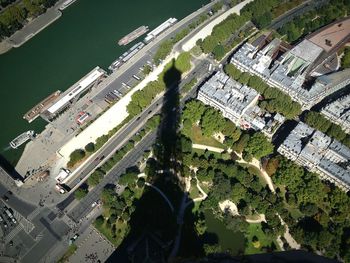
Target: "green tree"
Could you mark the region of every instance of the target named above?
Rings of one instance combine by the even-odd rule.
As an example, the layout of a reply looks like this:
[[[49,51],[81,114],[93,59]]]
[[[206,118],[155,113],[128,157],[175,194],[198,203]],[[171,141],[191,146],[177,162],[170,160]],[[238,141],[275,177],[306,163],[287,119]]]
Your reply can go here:
[[[73,151],[70,155],[70,159],[68,163],[69,168],[70,167],[72,166],[84,158],[86,154],[84,150],[82,149],[77,149]]]
[[[95,151],[95,144],[92,142],[88,143],[85,147],[85,151],[91,153]]]
[[[223,46],[219,44],[220,45],[216,45],[213,50],[213,54],[216,60],[219,61],[225,56],[226,52],[225,48],[223,47],[225,46]]]
[[[129,173],[122,174],[119,179],[118,183],[124,185],[129,185],[135,183],[137,179],[137,175],[139,175],[135,172],[127,172]]]
[[[202,130],[204,135],[209,136],[213,135],[216,132],[220,132],[224,130],[226,121],[218,110],[211,108],[207,108],[204,113],[202,117],[201,122]]]
[[[74,193],[75,198],[78,200],[80,200],[85,197],[88,193],[88,189],[86,188],[78,188]]]
[[[99,184],[101,180],[104,177],[104,173],[100,170],[99,169],[95,170],[89,177],[88,180],[88,184],[91,186],[95,186]]]
[[[197,100],[192,100],[188,102],[187,102],[183,111],[183,116],[184,120],[190,120],[192,124],[200,120],[202,116],[206,109],[206,106],[201,102]]]
[[[259,159],[270,154],[274,152],[274,147],[272,143],[267,140],[265,136],[262,133],[258,132],[251,137],[250,138],[248,142],[246,147],[244,149],[245,152],[252,154],[255,158]]]

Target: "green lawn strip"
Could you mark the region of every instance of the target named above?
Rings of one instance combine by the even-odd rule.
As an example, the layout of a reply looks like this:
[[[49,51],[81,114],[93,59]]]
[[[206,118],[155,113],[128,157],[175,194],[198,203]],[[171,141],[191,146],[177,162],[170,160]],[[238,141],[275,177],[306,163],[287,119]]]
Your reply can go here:
[[[115,239],[113,236],[112,227],[108,227],[106,222],[105,222],[100,226],[99,226],[96,224],[94,224],[95,228],[103,235],[114,245],[116,246],[120,244],[119,242],[118,235]]]
[[[200,197],[201,197],[201,193],[197,187],[196,180],[197,179],[192,179],[191,181],[191,185],[189,195],[190,198],[193,199]]]
[[[75,252],[78,248],[76,244],[71,244],[68,248],[64,255],[59,259],[58,263],[63,263],[68,261],[69,259]]]
[[[247,242],[245,250],[245,254],[251,254],[262,253],[262,247],[271,245],[271,243],[275,243],[276,247],[278,248],[275,238],[270,237],[266,235],[265,234],[262,230],[261,225],[261,223],[257,223],[255,224],[251,224],[249,225],[247,235],[246,233]],[[256,242],[256,246],[258,243],[259,247],[254,247],[252,240],[255,235],[258,239],[258,242]]]
[[[200,127],[196,125],[193,125],[191,131],[188,135],[191,139],[194,144],[200,144],[215,147],[221,148],[225,148],[225,146],[221,143],[215,139],[211,137],[207,137],[202,135],[202,132]]]

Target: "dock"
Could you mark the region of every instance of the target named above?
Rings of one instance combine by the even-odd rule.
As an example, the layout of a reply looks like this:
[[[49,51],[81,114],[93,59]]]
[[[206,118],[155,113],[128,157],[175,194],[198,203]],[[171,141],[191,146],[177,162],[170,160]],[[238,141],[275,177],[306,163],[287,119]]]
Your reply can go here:
[[[46,110],[47,107],[58,98],[61,93],[61,92],[59,89],[51,94],[39,103],[32,108],[26,113],[22,117],[30,123],[38,117],[42,112]]]

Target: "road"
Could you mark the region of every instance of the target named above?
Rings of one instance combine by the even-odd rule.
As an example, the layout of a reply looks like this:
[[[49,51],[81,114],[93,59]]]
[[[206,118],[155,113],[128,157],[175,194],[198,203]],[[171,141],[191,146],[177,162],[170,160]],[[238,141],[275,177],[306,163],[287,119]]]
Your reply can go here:
[[[112,183],[115,184],[119,177],[125,170],[125,169],[134,165],[143,155],[144,151],[150,148],[156,137],[155,131],[148,135],[123,159],[106,175],[101,183],[89,192],[87,196],[82,200],[72,209],[68,213],[71,218],[76,222],[78,222],[92,209],[91,207],[92,203],[98,200],[102,191],[106,184]],[[115,140],[111,140],[105,148],[98,154],[96,158],[100,158],[102,156],[107,156],[111,151],[114,152],[116,143],[122,146],[119,142],[123,141],[127,142],[139,128],[141,129],[147,118],[159,112],[163,104],[163,97],[160,97],[153,102],[140,116],[135,118],[129,122],[128,126],[115,137]],[[207,74],[208,61],[204,60],[191,71],[196,73],[191,75],[180,84],[181,87],[193,77],[200,79],[206,78]],[[56,206],[63,211],[74,199],[73,193],[72,192],[69,197]],[[90,173],[97,165],[93,163],[89,163],[84,167],[80,173],[86,175]],[[195,89],[193,89],[187,96],[182,99],[182,103],[195,95]],[[130,134],[130,130],[135,132]],[[139,122],[143,122],[140,126]]]

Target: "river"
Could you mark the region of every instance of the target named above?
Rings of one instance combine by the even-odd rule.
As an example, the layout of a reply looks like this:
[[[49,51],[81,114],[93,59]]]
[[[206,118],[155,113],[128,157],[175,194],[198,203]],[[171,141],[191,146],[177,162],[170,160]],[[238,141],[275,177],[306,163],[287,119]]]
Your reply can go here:
[[[22,118],[23,114],[41,100],[57,89],[64,91],[97,65],[105,69],[121,54],[131,46],[134,42],[125,47],[121,47],[116,44],[119,39],[141,25],[148,25],[151,30],[170,17],[175,17],[179,20],[208,2],[208,0],[150,0],[146,1],[110,0],[95,1],[91,0],[79,0],[64,10],[63,16],[19,48],[15,48],[0,56],[0,121],[1,125],[0,142],[0,155],[5,156],[13,166],[17,161],[23,149],[13,150],[8,147],[8,142],[21,133],[30,129],[40,132],[45,127],[45,122],[39,118],[29,124]]]

